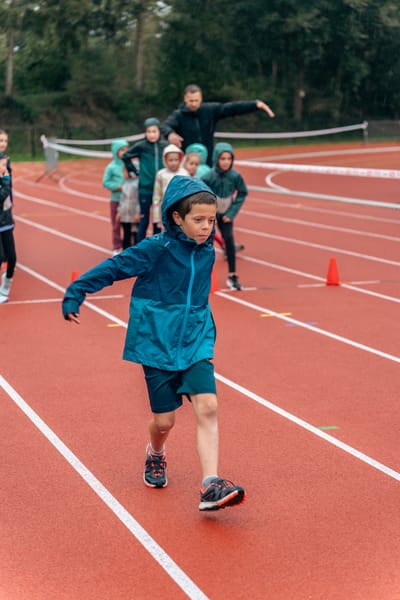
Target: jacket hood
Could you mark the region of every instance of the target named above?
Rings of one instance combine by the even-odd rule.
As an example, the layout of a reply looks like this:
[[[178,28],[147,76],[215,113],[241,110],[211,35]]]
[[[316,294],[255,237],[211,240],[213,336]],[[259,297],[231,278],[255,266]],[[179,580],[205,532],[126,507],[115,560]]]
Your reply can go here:
[[[214,192],[201,180],[186,176],[176,175],[171,180],[167,187],[162,203],[162,221],[164,226],[167,231],[171,231],[172,225],[168,222],[167,215],[168,209],[176,203],[186,197],[201,192],[208,192],[214,196],[215,196]]]
[[[118,155],[117,154],[119,150],[123,147],[124,147],[128,148],[129,146],[128,142],[126,140],[122,139],[115,139],[111,144],[111,151],[114,159],[118,159]]]
[[[153,126],[160,128],[160,122],[157,118],[153,117],[148,117],[144,122],[144,129],[146,130],[148,127]]]
[[[169,144],[164,148],[163,153],[163,161],[165,166],[165,156],[170,153],[178,153],[180,156],[180,161],[181,163],[184,157],[184,153],[181,148],[173,144]]]
[[[213,164],[216,168],[218,165],[218,159],[220,155],[224,152],[228,152],[231,154],[233,161],[234,159],[234,152],[233,147],[228,143],[223,142],[216,144],[216,145],[213,152]]]
[[[190,152],[194,152],[198,154],[200,158],[200,163],[202,164],[206,164],[207,159],[208,155],[208,151],[206,147],[202,144],[198,143],[193,143],[186,147],[185,152],[186,154]]]

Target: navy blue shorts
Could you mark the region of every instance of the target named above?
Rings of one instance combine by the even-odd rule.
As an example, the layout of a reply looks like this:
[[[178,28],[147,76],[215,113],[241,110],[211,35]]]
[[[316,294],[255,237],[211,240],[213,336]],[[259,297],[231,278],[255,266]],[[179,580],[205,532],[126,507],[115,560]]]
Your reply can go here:
[[[182,397],[185,394],[188,398],[192,394],[216,393],[216,386],[214,374],[214,364],[209,360],[205,359],[194,364],[187,369],[182,371],[170,371],[157,369],[143,365],[143,368],[148,391],[152,413],[162,413],[174,411],[181,406],[183,402]]]

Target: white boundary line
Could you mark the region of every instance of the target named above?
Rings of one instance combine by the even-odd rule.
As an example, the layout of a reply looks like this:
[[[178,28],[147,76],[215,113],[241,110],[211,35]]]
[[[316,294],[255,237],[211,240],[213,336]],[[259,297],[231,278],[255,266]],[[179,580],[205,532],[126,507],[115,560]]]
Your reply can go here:
[[[284,418],[292,422],[316,436],[324,440],[340,449],[363,462],[400,482],[400,473],[381,463],[372,458],[349,445],[328,434],[298,417],[263,398],[244,387],[219,374],[216,374],[216,379],[231,388]]]
[[[96,494],[119,520],[133,535],[152,557],[189,598],[196,600],[207,600],[207,596],[200,589],[138,522],[79,459],[62,441],[55,433],[25,401],[9,383],[0,374],[0,385],[7,394],[64,459],[68,462],[74,470]]]
[[[276,312],[270,309],[254,304],[242,299],[238,298],[236,294],[234,295],[218,291],[216,295],[261,313],[267,313],[279,319],[332,339],[361,350],[400,364],[400,357],[384,352],[367,345],[355,341],[345,337],[314,326],[307,323],[292,318]]]

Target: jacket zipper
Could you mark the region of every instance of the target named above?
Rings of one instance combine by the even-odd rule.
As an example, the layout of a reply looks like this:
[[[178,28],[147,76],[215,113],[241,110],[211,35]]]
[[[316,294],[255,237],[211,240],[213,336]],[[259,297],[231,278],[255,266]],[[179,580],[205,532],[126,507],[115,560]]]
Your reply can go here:
[[[187,296],[186,301],[186,305],[182,327],[178,343],[177,361],[178,369],[181,365],[182,350],[183,338],[185,333],[190,307],[190,303],[195,273],[195,267],[194,260],[195,250],[192,250],[190,258],[190,263],[191,273],[189,283]]]

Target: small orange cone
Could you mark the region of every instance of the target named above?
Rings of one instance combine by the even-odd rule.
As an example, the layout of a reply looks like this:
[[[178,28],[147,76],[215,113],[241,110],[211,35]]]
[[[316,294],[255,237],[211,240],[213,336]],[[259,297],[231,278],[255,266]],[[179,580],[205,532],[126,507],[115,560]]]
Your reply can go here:
[[[337,266],[335,257],[331,257],[329,263],[328,272],[327,274],[326,285],[336,286],[340,285],[338,269]]]
[[[71,274],[71,283],[77,279],[79,275],[79,273],[77,271],[73,271]]]
[[[213,293],[219,291],[219,289],[217,277],[215,267],[213,267],[211,275],[211,286],[210,293]]]

